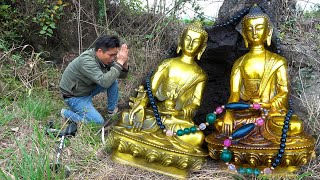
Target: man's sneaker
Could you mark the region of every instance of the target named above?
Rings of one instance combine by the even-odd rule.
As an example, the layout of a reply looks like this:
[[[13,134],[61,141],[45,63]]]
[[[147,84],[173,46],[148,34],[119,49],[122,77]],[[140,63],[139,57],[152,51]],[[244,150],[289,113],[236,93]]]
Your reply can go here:
[[[60,113],[62,118],[66,119],[64,115],[64,112],[67,110],[65,109],[61,109],[61,112]]]
[[[119,110],[117,106],[113,111],[109,111],[107,112],[109,116],[112,116],[118,113]]]

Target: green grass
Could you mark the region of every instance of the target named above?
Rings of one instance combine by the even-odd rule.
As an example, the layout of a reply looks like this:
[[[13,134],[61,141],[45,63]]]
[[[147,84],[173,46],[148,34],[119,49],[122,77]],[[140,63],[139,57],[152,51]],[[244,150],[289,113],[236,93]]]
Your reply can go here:
[[[22,99],[19,104],[20,107],[22,112],[22,117],[25,118],[33,118],[40,121],[41,120],[43,120],[49,116],[53,111],[59,112],[55,103],[49,95],[50,94],[44,93],[41,95],[40,96],[40,92],[27,97]]]
[[[14,118],[14,113],[10,112],[8,112],[6,108],[1,108],[0,111],[0,126],[2,126],[9,122],[10,121]]]
[[[60,171],[59,173],[55,174],[50,168],[50,163],[54,163],[54,159],[51,161],[50,156],[52,151],[52,147],[58,146],[49,141],[51,139],[47,139],[42,129],[40,129],[37,124],[29,126],[30,128],[33,126],[32,134],[27,137],[23,139],[19,139],[15,138],[15,142],[17,146],[17,150],[13,153],[11,152],[13,156],[6,157],[9,159],[7,167],[5,171],[10,173],[10,176],[1,170],[0,171],[0,179],[11,179],[13,175],[14,179],[63,179],[65,176],[64,171]]]

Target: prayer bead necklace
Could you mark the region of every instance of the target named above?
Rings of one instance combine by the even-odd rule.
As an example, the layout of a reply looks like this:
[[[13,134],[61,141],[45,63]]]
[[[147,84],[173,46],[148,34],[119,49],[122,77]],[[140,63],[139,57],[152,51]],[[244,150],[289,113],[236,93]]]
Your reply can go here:
[[[257,168],[245,168],[241,167],[237,169],[235,165],[229,162],[232,158],[232,154],[230,150],[227,149],[231,146],[233,140],[243,137],[247,135],[254,129],[254,125],[251,125],[254,123],[247,124],[239,128],[234,132],[233,132],[231,136],[225,140],[224,141],[224,148],[220,156],[220,159],[225,162],[228,167],[228,170],[232,171],[237,172],[244,175],[253,175],[257,176],[261,174],[271,174],[273,169],[277,167],[280,163],[282,158],[285,151],[287,134],[289,127],[290,121],[293,114],[292,104],[292,100],[290,98],[289,101],[289,110],[284,119],[284,123],[282,131],[282,135],[280,141],[280,147],[277,155],[270,167],[266,167],[261,171]],[[263,123],[260,125],[256,120],[256,125],[260,126],[264,124]]]
[[[223,141],[224,148],[220,155],[220,159],[225,162],[229,170],[243,174],[253,175],[257,176],[261,174],[271,174],[273,169],[279,165],[285,151],[287,134],[289,127],[291,118],[293,114],[292,103],[291,99],[289,99],[289,110],[284,119],[284,123],[282,131],[282,135],[280,141],[280,147],[277,155],[272,164],[270,168],[268,167],[261,171],[257,168],[254,169],[250,168],[245,168],[241,167],[237,169],[235,165],[230,162],[232,158],[232,153],[228,149],[232,144],[232,140],[240,139],[246,136],[257,126],[262,126],[265,122],[267,114],[267,110],[261,107],[259,103],[250,104],[242,103],[230,103],[220,107],[217,107],[213,113],[209,113],[206,117],[206,123],[200,123],[199,127],[193,126],[189,128],[180,129],[176,132],[166,128],[162,121],[154,98],[152,92],[150,83],[150,79],[152,74],[152,72],[148,74],[146,80],[147,94],[155,116],[158,125],[163,131],[168,136],[172,136],[176,135],[178,136],[187,135],[191,133],[195,133],[197,131],[206,129],[206,127],[215,122],[217,114],[221,114],[225,109],[236,110],[243,110],[252,108],[253,109],[262,111],[263,116],[256,118],[254,123],[249,123],[242,126],[233,132],[228,138]]]

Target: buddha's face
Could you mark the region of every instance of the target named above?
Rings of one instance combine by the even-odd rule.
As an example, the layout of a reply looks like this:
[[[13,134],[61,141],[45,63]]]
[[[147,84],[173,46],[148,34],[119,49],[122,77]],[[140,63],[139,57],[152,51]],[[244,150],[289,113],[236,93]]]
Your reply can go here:
[[[243,34],[244,32],[245,37],[250,44],[253,45],[260,45],[264,43],[268,36],[268,20],[262,17],[258,17],[260,18],[249,18],[245,20],[244,21]]]
[[[202,47],[203,42],[203,38],[201,33],[193,31],[194,30],[187,30],[181,40],[181,46],[182,52],[186,55],[193,56],[197,55],[200,51]]]

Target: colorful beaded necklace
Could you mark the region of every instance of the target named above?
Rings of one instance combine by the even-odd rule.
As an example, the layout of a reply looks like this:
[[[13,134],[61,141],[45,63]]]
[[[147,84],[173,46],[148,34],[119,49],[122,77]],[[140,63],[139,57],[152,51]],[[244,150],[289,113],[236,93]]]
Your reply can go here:
[[[231,163],[230,162],[232,158],[232,154],[230,150],[227,149],[232,145],[232,140],[235,140],[246,136],[254,129],[256,125],[261,126],[264,124],[264,120],[266,115],[266,111],[262,108],[261,109],[264,113],[264,117],[263,115],[261,119],[258,118],[255,123],[250,123],[242,126],[232,133],[228,138],[224,140],[224,148],[221,154],[220,155],[220,159],[225,162],[228,167],[229,170],[232,171],[237,172],[241,174],[248,175],[253,175],[257,176],[261,174],[271,174],[273,169],[277,167],[280,163],[282,158],[285,151],[287,134],[289,127],[290,121],[293,114],[292,103],[291,99],[289,99],[289,110],[284,119],[284,124],[283,126],[282,133],[280,141],[280,149],[279,147],[278,153],[271,166],[272,167],[267,167],[263,169],[263,171],[258,170],[260,169],[254,168],[245,168],[241,167],[237,169],[235,165]],[[253,109],[258,109],[259,104],[254,104],[255,108]],[[236,108],[235,108],[233,109],[240,110]]]
[[[241,174],[248,175],[253,175],[257,176],[261,174],[271,174],[273,169],[279,165],[285,151],[287,134],[289,127],[290,121],[293,114],[292,103],[291,99],[289,99],[289,110],[284,119],[284,123],[282,131],[282,135],[280,141],[280,147],[278,153],[271,166],[266,168],[262,171],[256,168],[255,169],[249,168],[243,168],[241,167],[237,169],[235,165],[230,162],[232,158],[232,154],[230,150],[227,149],[232,145],[232,141],[246,136],[257,126],[261,126],[264,124],[267,114],[267,110],[261,107],[259,103],[250,104],[244,103],[230,103],[223,106],[217,107],[213,113],[209,113],[206,117],[206,123],[200,123],[199,127],[193,126],[189,128],[180,129],[176,132],[166,128],[161,119],[151,88],[150,80],[152,72],[147,75],[146,82],[147,94],[155,117],[158,125],[163,131],[168,136],[173,136],[175,135],[180,136],[187,135],[191,133],[195,133],[197,131],[206,129],[206,127],[215,122],[217,114],[221,114],[225,109],[234,110],[243,110],[252,108],[253,109],[262,111],[263,116],[256,118],[254,123],[249,123],[242,126],[232,133],[228,138],[223,141],[224,149],[220,155],[220,159],[225,162],[229,170],[237,172]]]

